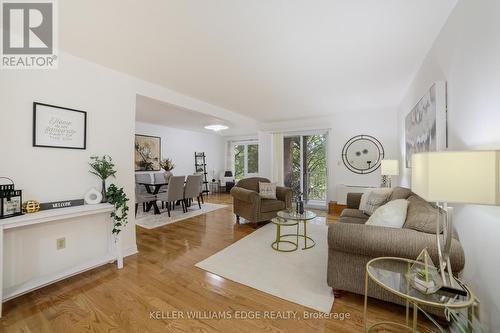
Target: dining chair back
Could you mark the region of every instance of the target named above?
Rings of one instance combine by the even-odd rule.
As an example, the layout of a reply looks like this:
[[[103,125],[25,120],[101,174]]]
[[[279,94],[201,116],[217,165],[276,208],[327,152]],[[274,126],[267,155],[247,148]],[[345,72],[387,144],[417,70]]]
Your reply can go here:
[[[169,180],[169,184],[167,188],[167,194],[168,200],[166,201],[172,201],[183,200],[185,176],[172,176]]]
[[[194,175],[188,175],[187,178],[184,195],[184,199],[187,200],[194,199],[192,198],[197,198],[198,204],[201,210],[200,197],[202,189],[202,175],[200,174],[196,174]]]
[[[156,201],[156,196],[148,193],[145,186],[140,184],[141,183],[150,183],[151,179],[150,174],[136,174],[135,177],[135,215],[137,215],[137,212],[139,204],[143,204],[143,211],[145,208],[144,204],[152,201]]]
[[[156,172],[158,173],[154,173],[154,182],[155,184],[164,183],[166,182],[165,175],[165,173],[163,172]]]
[[[185,176],[173,176],[170,177],[166,192],[157,194],[157,199],[167,204],[167,209],[169,218],[170,216],[170,210],[175,208],[176,201],[180,201],[182,203],[182,207],[184,212],[187,210],[184,204],[184,186]]]
[[[151,183],[151,177],[149,173],[144,173],[146,174],[135,174],[135,190],[136,194],[147,194],[147,191],[145,186],[140,184],[141,183]]]

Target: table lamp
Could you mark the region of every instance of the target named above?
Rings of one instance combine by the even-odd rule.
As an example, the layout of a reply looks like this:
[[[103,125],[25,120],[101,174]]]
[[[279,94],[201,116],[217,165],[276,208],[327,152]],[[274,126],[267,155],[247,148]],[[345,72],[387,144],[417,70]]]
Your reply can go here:
[[[452,151],[419,153],[412,155],[412,191],[431,203],[435,202],[445,212],[443,220],[443,241],[439,238],[441,220],[437,224],[437,241],[440,271],[444,285],[454,287],[454,280],[449,257],[451,247],[453,224],[452,210],[447,203],[494,205],[500,205],[500,150],[493,151]],[[446,271],[449,277],[449,284],[446,278]],[[437,214],[438,220],[441,214]]]
[[[399,174],[399,161],[397,160],[382,160],[381,163],[381,174],[386,181],[387,179],[386,184],[387,182],[389,188],[392,187],[392,176],[398,176]]]

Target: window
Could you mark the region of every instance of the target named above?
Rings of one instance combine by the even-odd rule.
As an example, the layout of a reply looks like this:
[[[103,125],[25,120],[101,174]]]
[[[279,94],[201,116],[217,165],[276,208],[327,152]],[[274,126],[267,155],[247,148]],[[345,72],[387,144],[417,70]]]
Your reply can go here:
[[[234,146],[234,161],[235,179],[241,179],[245,177],[254,175],[258,174],[258,152],[259,148],[258,144],[254,143],[235,143]]]

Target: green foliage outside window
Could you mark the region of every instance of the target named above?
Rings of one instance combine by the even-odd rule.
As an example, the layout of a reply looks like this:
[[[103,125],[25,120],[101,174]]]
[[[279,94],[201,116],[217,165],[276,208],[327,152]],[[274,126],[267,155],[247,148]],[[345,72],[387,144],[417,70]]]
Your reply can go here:
[[[304,187],[304,191],[303,195],[305,200],[317,200],[322,201],[326,200],[327,178],[326,141],[327,135],[312,135],[310,136],[298,136],[285,138],[284,145],[285,155],[291,156],[289,160],[285,160],[285,185],[291,188],[295,197],[301,193],[301,180],[303,177]],[[305,175],[302,173],[301,164],[301,158],[303,159]],[[301,156],[301,139],[305,150]]]
[[[234,146],[234,154],[235,176],[236,179],[240,179],[244,178],[248,174],[258,174],[258,144],[241,144]],[[246,157],[247,164],[245,169],[245,153],[247,154],[247,159]]]
[[[236,179],[240,179],[244,178],[245,173],[244,172],[244,145],[236,145],[234,148],[234,155],[235,173],[235,177]]]

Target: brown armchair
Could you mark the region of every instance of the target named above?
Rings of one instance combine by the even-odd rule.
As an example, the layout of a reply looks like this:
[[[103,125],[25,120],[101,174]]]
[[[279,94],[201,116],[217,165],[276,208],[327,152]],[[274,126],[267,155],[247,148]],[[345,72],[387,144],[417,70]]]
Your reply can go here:
[[[270,183],[269,179],[257,177],[253,177],[240,180],[231,190],[230,192],[233,197],[233,210],[236,215],[238,224],[240,221],[240,216],[251,222],[256,223],[269,220],[276,217],[278,211],[292,207],[291,206],[292,190],[289,188],[277,186],[276,191],[277,200],[273,199],[265,199],[260,197],[259,192],[259,182],[263,182]]]

